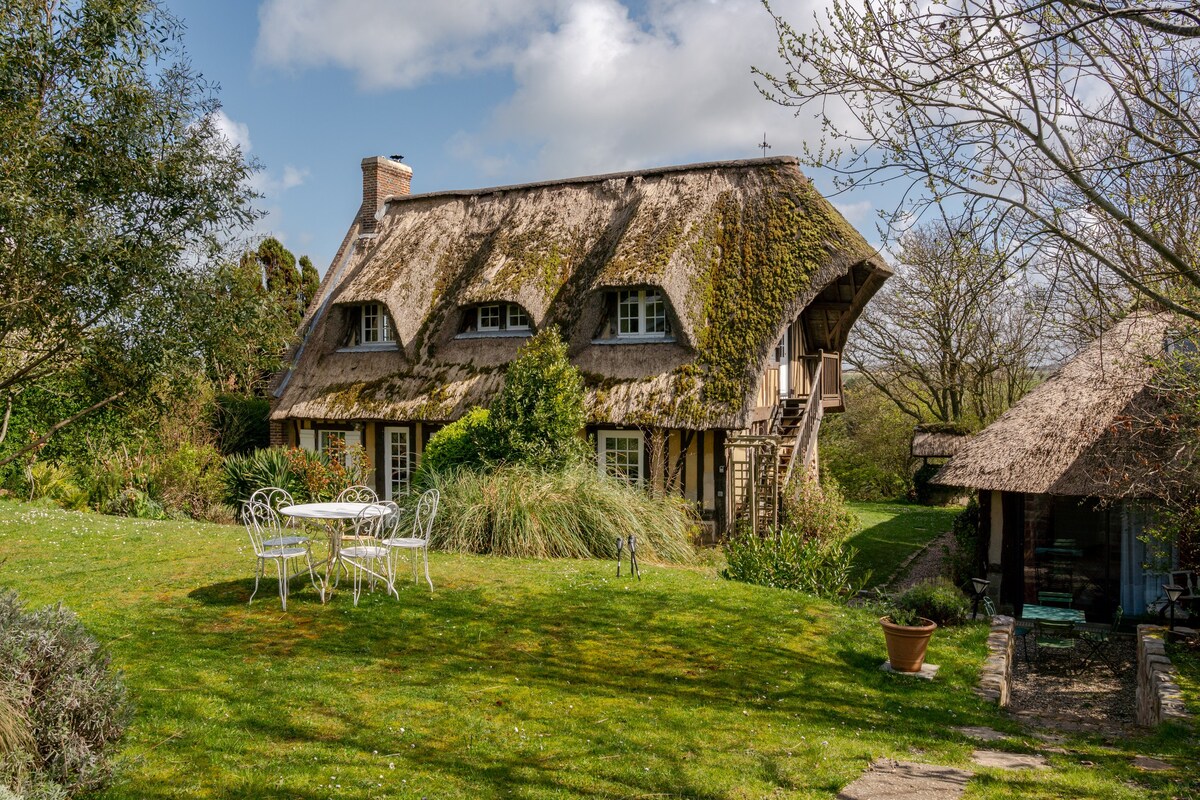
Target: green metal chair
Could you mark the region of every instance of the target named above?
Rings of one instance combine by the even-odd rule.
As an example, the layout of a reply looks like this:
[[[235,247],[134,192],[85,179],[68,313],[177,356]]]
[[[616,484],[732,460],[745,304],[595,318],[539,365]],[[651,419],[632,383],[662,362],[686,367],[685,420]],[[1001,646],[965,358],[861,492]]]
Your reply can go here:
[[[1039,664],[1048,653],[1062,653],[1067,657],[1073,655],[1078,641],[1074,634],[1075,623],[1044,620],[1035,620],[1035,627],[1038,658]]]
[[[1074,598],[1072,594],[1068,592],[1046,591],[1038,591],[1038,604],[1048,606],[1056,606],[1068,608],[1072,607]]]
[[[1097,660],[1102,661],[1114,675],[1118,675],[1118,669],[1111,658],[1111,650],[1113,639],[1123,619],[1123,609],[1120,605],[1116,607],[1111,625],[1090,626],[1079,631],[1078,637],[1088,648],[1085,658],[1084,668],[1088,667]]]

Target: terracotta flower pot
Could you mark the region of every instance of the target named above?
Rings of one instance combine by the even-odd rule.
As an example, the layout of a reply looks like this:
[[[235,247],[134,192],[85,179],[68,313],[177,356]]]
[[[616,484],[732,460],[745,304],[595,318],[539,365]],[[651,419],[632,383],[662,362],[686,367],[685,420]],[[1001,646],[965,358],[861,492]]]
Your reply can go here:
[[[923,624],[918,626],[903,626],[892,623],[888,616],[883,616],[879,620],[884,631],[889,661],[894,670],[902,672],[918,672],[924,663],[928,643],[937,625],[929,619],[921,618]]]

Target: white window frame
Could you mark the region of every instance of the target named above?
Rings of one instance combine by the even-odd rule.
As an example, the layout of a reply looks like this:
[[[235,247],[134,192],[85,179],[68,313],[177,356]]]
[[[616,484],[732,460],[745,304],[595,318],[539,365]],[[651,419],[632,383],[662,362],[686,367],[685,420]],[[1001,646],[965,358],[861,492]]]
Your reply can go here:
[[[633,485],[640,486],[645,485],[645,444],[644,433],[640,430],[600,430],[597,436],[597,459],[599,472],[602,476],[607,475],[614,477],[624,477],[628,480],[627,476],[610,472],[607,461],[608,450],[607,443],[612,440],[621,439],[632,439],[637,441],[637,479],[629,482]]]
[[[348,448],[362,445],[362,433],[357,430],[333,429],[317,429],[315,435],[315,452],[325,452],[329,447],[329,440],[333,437],[338,437],[343,441],[346,451],[344,457],[344,464],[349,469],[353,464],[353,458]]]
[[[508,303],[506,314],[506,329],[513,331],[526,331],[530,330],[530,323],[528,314],[521,306],[515,303]],[[514,317],[518,320],[523,320],[523,322],[514,322]]]
[[[633,289],[617,291],[617,337],[627,339],[659,339],[668,337],[668,321],[665,298],[661,289]],[[649,331],[649,322],[661,320],[661,330]],[[652,304],[661,310],[661,314],[648,315],[648,309]],[[631,322],[636,330],[622,331],[623,324],[627,321]],[[636,316],[624,313],[631,304],[636,310]]]
[[[498,332],[502,330],[502,322],[504,318],[504,314],[502,304],[486,304],[478,307],[477,314],[477,330],[480,332]],[[484,313],[485,309],[495,311],[495,325],[484,325]]]
[[[359,332],[359,343],[365,345],[378,345],[394,343],[394,334],[390,318],[383,303],[368,303],[361,306]]]
[[[408,494],[413,465],[412,431],[409,426],[384,426],[383,431],[383,439],[384,447],[382,469],[382,482],[385,495],[384,499],[395,500]],[[393,440],[394,435],[402,436],[404,451],[402,455],[397,453],[398,448]],[[402,457],[402,467],[393,462]],[[402,477],[397,477],[397,472],[402,473]]]

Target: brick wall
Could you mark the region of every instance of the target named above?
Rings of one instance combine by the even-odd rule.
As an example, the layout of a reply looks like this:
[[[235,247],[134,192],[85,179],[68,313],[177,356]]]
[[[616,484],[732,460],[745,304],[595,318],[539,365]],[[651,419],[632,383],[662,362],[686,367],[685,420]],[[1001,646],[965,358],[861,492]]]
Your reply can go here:
[[[406,195],[410,193],[412,170],[407,165],[382,156],[364,158],[361,163],[363,183],[363,201],[360,209],[361,233],[375,233],[377,228],[375,216],[387,197],[395,195]]]

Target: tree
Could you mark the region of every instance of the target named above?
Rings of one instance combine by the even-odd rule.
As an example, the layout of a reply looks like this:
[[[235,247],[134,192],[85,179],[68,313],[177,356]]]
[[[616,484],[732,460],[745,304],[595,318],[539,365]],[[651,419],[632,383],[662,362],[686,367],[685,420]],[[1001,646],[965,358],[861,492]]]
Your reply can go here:
[[[896,258],[896,273],[867,307],[856,326],[843,358],[913,421],[987,424],[1028,391],[1036,381],[1035,367],[1044,351],[1040,309],[1035,294],[1001,254],[977,240],[971,219],[925,225],[904,234]]]
[[[0,11],[0,286],[0,393],[7,404],[28,387],[74,370],[86,370],[104,390],[96,403],[52,425],[49,430],[0,462],[5,464],[80,417],[141,391],[160,370],[196,356],[191,302],[212,253],[230,232],[254,218],[247,179],[252,167],[215,127],[216,101],[206,85],[179,59],[181,27],[155,0],[9,0]]]
[[[1112,272],[1139,294],[1191,318],[1200,320],[1200,218],[1192,210],[1200,184],[1200,15],[1195,2],[1176,0],[1149,3],[1130,0],[954,0],[932,3],[910,0],[859,3],[836,0],[811,32],[799,32],[774,12],[785,71],[779,76],[757,69],[765,96],[783,105],[817,111],[824,133],[822,141],[804,153],[807,164],[834,169],[840,189],[864,188],[899,179],[906,191],[887,217],[889,224],[937,207],[960,207],[1001,241],[1060,260],[1081,259]]]
[[[582,377],[568,359],[567,348],[555,327],[538,332],[507,367],[504,386],[491,404],[485,437],[488,442],[488,457],[494,462],[519,462],[546,469],[557,469],[583,457],[585,450],[581,436],[585,422],[584,398]]]

